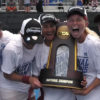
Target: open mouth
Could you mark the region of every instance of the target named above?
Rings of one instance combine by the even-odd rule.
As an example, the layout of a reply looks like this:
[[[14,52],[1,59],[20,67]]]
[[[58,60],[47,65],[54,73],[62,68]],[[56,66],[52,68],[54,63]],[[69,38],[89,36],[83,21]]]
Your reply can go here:
[[[79,32],[79,28],[75,28],[71,30],[74,32]]]

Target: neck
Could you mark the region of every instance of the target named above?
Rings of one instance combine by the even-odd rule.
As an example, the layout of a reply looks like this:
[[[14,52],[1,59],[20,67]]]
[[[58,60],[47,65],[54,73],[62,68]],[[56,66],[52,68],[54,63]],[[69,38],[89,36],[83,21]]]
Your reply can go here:
[[[50,45],[52,41],[44,40],[44,42],[47,46],[51,46]]]
[[[24,41],[23,39],[23,44],[25,48],[30,49],[32,49],[34,45],[31,45],[24,42]]]

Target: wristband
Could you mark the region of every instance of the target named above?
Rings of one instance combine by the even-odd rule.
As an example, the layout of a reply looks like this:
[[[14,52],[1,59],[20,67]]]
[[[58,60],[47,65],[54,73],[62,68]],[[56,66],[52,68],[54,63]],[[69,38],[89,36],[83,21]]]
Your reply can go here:
[[[22,82],[28,84],[29,84],[29,80],[30,76],[23,76],[22,78]]]

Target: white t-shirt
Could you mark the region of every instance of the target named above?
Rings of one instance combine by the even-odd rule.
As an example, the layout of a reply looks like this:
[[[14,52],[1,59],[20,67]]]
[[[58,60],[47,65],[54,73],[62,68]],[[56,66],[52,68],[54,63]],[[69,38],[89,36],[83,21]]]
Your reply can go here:
[[[2,37],[0,39],[0,68],[1,70],[2,58],[2,52],[4,48],[7,44],[9,41],[13,39],[13,34],[11,32],[4,30],[6,31],[1,31],[2,33]]]
[[[91,84],[96,77],[100,79],[100,40],[96,39],[95,37],[90,34],[88,34],[84,42],[83,43],[79,43],[77,44],[78,46],[78,64],[79,70],[81,70],[84,74],[86,77],[87,83],[87,87]],[[77,100],[100,100],[100,86],[97,86],[97,87],[93,89],[90,93],[84,96],[80,95],[77,95]]]
[[[3,52],[3,58],[2,71],[8,74],[10,74],[15,71],[17,73],[21,75],[27,75],[32,76],[34,63],[35,61],[34,56],[36,53],[36,49],[34,49],[34,46],[32,49],[28,49],[24,47],[22,43],[22,39],[21,35],[18,35],[16,39],[15,40],[10,42],[11,43],[8,43]],[[2,76],[2,81],[0,85],[0,87],[14,90],[18,91],[25,92],[27,93],[29,89],[30,85],[22,83],[23,82],[12,81],[7,79],[3,77],[3,74]]]
[[[75,97],[75,95],[68,89],[63,89],[55,88],[51,88],[43,87],[44,93],[44,100],[76,100]],[[45,43],[41,44],[38,44],[38,48],[39,48],[37,52],[36,59],[36,66],[34,68],[34,75],[39,76],[41,69],[45,68],[47,63],[49,52],[49,47],[45,45]]]

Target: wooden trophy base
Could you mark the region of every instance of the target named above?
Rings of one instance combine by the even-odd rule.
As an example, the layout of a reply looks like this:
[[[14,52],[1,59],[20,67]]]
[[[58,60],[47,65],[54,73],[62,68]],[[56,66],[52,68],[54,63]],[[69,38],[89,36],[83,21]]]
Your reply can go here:
[[[75,71],[70,71],[68,72],[68,76],[67,77],[55,76],[53,71],[51,70],[53,69],[42,69],[40,75],[39,79],[40,81],[43,85],[44,86],[49,87],[64,88],[71,88],[80,89],[84,87],[80,84],[83,79],[83,76],[81,72]]]

